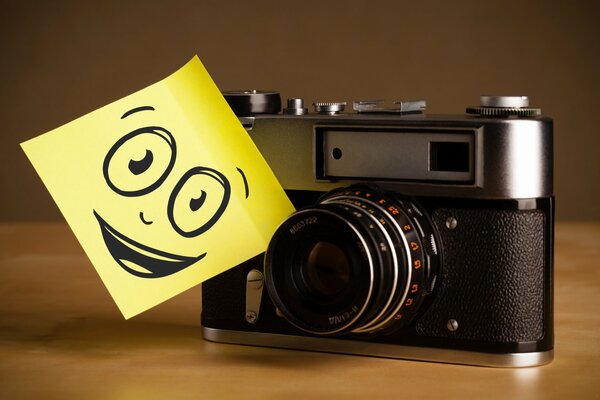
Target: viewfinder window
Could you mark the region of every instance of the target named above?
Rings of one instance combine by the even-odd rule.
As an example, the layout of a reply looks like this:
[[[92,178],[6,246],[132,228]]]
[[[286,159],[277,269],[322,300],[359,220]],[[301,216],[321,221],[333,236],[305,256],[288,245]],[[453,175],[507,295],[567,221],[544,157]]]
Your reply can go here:
[[[437,171],[460,172],[469,172],[470,168],[470,145],[466,142],[430,142],[430,171]]]

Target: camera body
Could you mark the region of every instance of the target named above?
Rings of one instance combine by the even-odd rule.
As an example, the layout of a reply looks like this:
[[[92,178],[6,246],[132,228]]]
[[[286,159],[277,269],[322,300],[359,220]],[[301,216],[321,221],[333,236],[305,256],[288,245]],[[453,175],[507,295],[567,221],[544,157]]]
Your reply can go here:
[[[343,112],[344,103],[315,103],[315,112],[308,113],[300,99],[290,99],[282,114],[277,92],[225,92],[225,96],[298,210],[283,223],[274,235],[266,253],[233,268],[205,282],[202,289],[202,324],[204,338],[211,341],[473,365],[520,367],[545,364],[553,359],[553,238],[554,224],[552,119],[540,116],[540,109],[530,108],[526,97],[482,96],[480,106],[467,108],[467,115],[425,115],[423,102],[407,102],[386,109],[378,102],[354,102],[354,112]]]

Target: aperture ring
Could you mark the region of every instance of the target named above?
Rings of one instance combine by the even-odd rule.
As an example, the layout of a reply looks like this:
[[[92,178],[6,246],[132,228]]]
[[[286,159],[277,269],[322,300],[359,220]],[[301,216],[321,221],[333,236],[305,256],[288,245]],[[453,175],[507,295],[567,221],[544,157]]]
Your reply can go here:
[[[430,267],[429,263],[430,259],[424,252],[424,238],[426,234],[417,219],[423,216],[420,210],[407,199],[404,203],[401,197],[396,195],[386,195],[366,187],[353,186],[333,193],[321,202],[344,198],[361,203],[366,203],[384,213],[391,219],[394,228],[402,240],[405,251],[405,260],[408,270],[407,277],[402,295],[394,308],[386,311],[388,317],[374,325],[368,325],[364,331],[373,332],[384,329],[392,325],[396,328],[408,325],[416,315],[425,294],[427,294],[426,279],[429,274]]]
[[[410,281],[410,269],[406,270],[400,266],[400,261],[396,251],[394,242],[391,237],[393,233],[388,231],[384,225],[391,221],[382,210],[381,214],[376,216],[375,210],[364,205],[359,200],[361,199],[348,197],[338,198],[333,198],[322,202],[322,204],[336,204],[351,207],[363,213],[368,217],[371,222],[377,226],[386,239],[386,249],[378,249],[389,253],[392,259],[393,276],[388,279],[392,279],[390,293],[384,305],[377,314],[368,321],[357,327],[352,330],[353,333],[364,333],[372,331],[371,327],[376,324],[388,313],[387,310],[394,302],[397,290],[402,290],[398,284],[403,275],[408,272],[408,278]]]

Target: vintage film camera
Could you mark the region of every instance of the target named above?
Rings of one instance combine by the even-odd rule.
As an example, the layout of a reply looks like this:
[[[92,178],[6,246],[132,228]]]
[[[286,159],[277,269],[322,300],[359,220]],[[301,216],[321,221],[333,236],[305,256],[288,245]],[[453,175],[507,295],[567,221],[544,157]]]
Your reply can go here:
[[[481,106],[466,108],[466,115],[425,115],[425,101],[399,103],[385,108],[380,101],[353,102],[354,112],[344,112],[345,103],[314,103],[315,112],[308,112],[302,99],[290,99],[282,112],[277,92],[226,92],[225,96],[298,209],[277,229],[266,253],[203,283],[203,338],[212,341],[418,360],[492,366],[522,367],[545,364],[553,359],[553,234],[554,224],[552,119],[542,117],[525,96],[481,96]]]

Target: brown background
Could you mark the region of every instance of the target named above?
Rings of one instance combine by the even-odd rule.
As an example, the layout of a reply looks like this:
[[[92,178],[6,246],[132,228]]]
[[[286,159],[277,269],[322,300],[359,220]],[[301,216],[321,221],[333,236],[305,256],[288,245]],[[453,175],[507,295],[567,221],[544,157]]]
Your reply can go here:
[[[258,88],[279,90],[283,97],[304,97],[307,102],[383,98],[388,100],[426,98],[430,113],[463,113],[465,106],[477,104],[480,94],[525,94],[555,121],[555,192],[558,199],[557,218],[600,220],[600,175],[599,136],[595,128],[600,110],[598,77],[599,69],[599,3],[595,1],[350,1],[346,2],[220,1],[2,1],[0,5],[0,61],[2,139],[0,178],[1,201],[0,220],[60,220],[58,210],[17,144],[47,131],[157,81],[179,68],[194,54],[198,54],[220,89]]]

